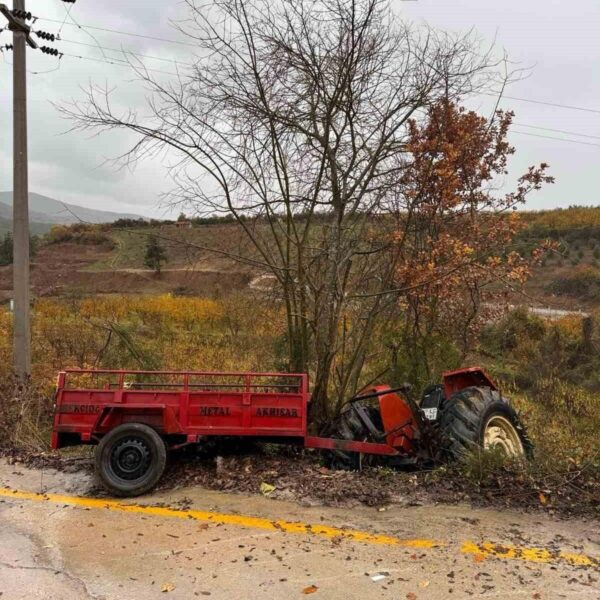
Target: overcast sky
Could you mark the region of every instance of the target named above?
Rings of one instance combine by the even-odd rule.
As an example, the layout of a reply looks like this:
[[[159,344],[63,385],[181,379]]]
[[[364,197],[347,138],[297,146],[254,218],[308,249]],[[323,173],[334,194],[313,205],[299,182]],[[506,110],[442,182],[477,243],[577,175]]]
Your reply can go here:
[[[38,16],[60,21],[38,21],[34,28],[56,33],[61,28],[62,41],[51,45],[66,53],[61,61],[30,49],[28,56],[29,132],[30,190],[82,206],[154,216],[166,215],[159,194],[171,189],[167,174],[158,162],[141,164],[132,172],[116,170],[103,162],[121,151],[123,139],[110,135],[95,137],[80,133],[64,133],[68,128],[51,103],[82,97],[80,87],[93,82],[113,87],[122,106],[143,107],[144,93],[127,68],[88,59],[123,58],[123,54],[95,47],[121,48],[156,57],[189,61],[192,48],[167,42],[76,28],[65,12],[71,6],[71,17],[79,23],[162,38],[183,39],[168,23],[182,16],[183,7],[178,0],[125,1],[121,0],[78,0],[74,6],[57,0],[27,0],[27,9]],[[597,188],[600,165],[600,48],[600,0],[503,0],[420,0],[413,2],[392,1],[398,12],[415,22],[425,21],[438,28],[462,32],[474,27],[484,39],[496,40],[499,49],[505,49],[512,60],[533,68],[529,78],[515,84],[505,93],[510,96],[592,109],[592,113],[506,99],[501,105],[517,112],[511,140],[518,150],[510,165],[512,175],[521,174],[529,164],[548,162],[557,182],[533,196],[527,206],[533,209],[564,207],[574,204],[600,205]],[[12,189],[12,81],[12,52],[3,52],[0,67],[0,191]],[[154,59],[145,59],[147,67],[167,71],[174,69],[170,63]],[[483,97],[472,105],[488,115],[492,99]],[[0,34],[0,46],[11,42],[11,35],[5,31]],[[574,140],[578,143],[521,134],[516,132]],[[541,128],[573,132],[567,134]],[[57,68],[50,73],[33,74]]]

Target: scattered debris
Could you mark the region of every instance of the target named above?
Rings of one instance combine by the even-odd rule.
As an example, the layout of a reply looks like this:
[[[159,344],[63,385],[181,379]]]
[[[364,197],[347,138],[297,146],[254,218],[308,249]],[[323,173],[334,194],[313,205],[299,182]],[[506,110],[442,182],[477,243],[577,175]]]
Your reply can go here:
[[[600,494],[600,480],[575,467],[569,478],[569,489],[558,477],[550,497],[547,477],[541,485],[532,477],[517,480],[515,474],[507,470],[498,475],[492,487],[478,487],[466,479],[457,471],[447,466],[433,471],[417,473],[395,472],[389,469],[367,468],[360,472],[330,470],[322,466],[322,458],[319,454],[283,447],[275,452],[263,452],[259,446],[252,453],[220,456],[218,470],[213,456],[203,452],[181,451],[173,454],[170,466],[159,486],[159,490],[196,486],[228,492],[259,493],[272,498],[298,502],[305,505],[352,506],[359,504],[386,509],[393,505],[411,506],[438,503],[470,503],[477,506],[494,506],[542,510],[546,512],[551,505],[555,515],[599,518],[597,498]],[[11,464],[21,464],[33,468],[50,468],[65,472],[93,472],[93,454],[85,449],[74,456],[72,452],[48,452],[40,453],[12,451],[2,453]],[[102,490],[95,488],[90,492],[98,496],[106,495]],[[540,503],[539,490],[543,490],[547,504]],[[476,524],[479,520],[461,517],[466,523]],[[276,486],[267,482],[276,480]]]

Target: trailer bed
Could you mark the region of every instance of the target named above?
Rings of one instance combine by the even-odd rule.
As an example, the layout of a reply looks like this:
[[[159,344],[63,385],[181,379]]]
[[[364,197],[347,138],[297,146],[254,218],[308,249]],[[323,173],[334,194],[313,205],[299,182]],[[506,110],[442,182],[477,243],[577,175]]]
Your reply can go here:
[[[206,436],[306,437],[306,421],[309,398],[307,375],[282,373],[249,373],[174,371],[125,371],[71,369],[59,372],[57,384],[52,448],[84,443],[93,443],[114,427],[127,422],[140,422],[150,425],[163,435],[182,436],[189,442],[198,441]]]

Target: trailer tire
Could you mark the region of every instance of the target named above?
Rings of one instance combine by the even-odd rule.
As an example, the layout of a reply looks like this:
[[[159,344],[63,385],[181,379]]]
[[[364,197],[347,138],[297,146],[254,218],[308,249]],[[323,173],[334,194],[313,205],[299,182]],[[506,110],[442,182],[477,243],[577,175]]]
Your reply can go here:
[[[154,429],[147,425],[139,423],[125,423],[114,428],[102,438],[95,452],[95,463],[96,473],[102,484],[112,493],[121,497],[131,497],[144,494],[154,487],[162,475],[166,465],[166,447],[164,441]]]
[[[450,458],[461,459],[475,449],[499,447],[507,456],[533,458],[533,445],[517,413],[507,400],[501,396],[499,392],[488,387],[468,387],[452,395],[443,408],[440,420],[440,426],[445,454]]]

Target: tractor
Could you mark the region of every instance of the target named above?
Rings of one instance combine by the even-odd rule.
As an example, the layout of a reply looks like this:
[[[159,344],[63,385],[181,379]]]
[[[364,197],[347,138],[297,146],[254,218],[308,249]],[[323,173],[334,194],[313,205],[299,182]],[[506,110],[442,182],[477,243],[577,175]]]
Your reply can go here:
[[[372,386],[345,402],[328,436],[311,435],[308,421],[310,394],[307,374],[274,373],[171,371],[126,371],[69,369],[58,373],[52,441],[54,449],[81,444],[96,444],[95,465],[98,478],[110,493],[119,496],[136,496],[146,493],[156,485],[165,470],[168,451],[191,445],[201,446],[215,440],[232,444],[241,438],[321,449],[332,468],[360,469],[365,465],[387,465],[397,467],[412,467],[449,459],[461,459],[474,449],[495,449],[511,457],[530,457],[532,444],[516,412],[488,374],[478,366],[443,373],[442,383],[427,387],[419,402],[414,399],[409,385],[392,388],[386,385]]]

